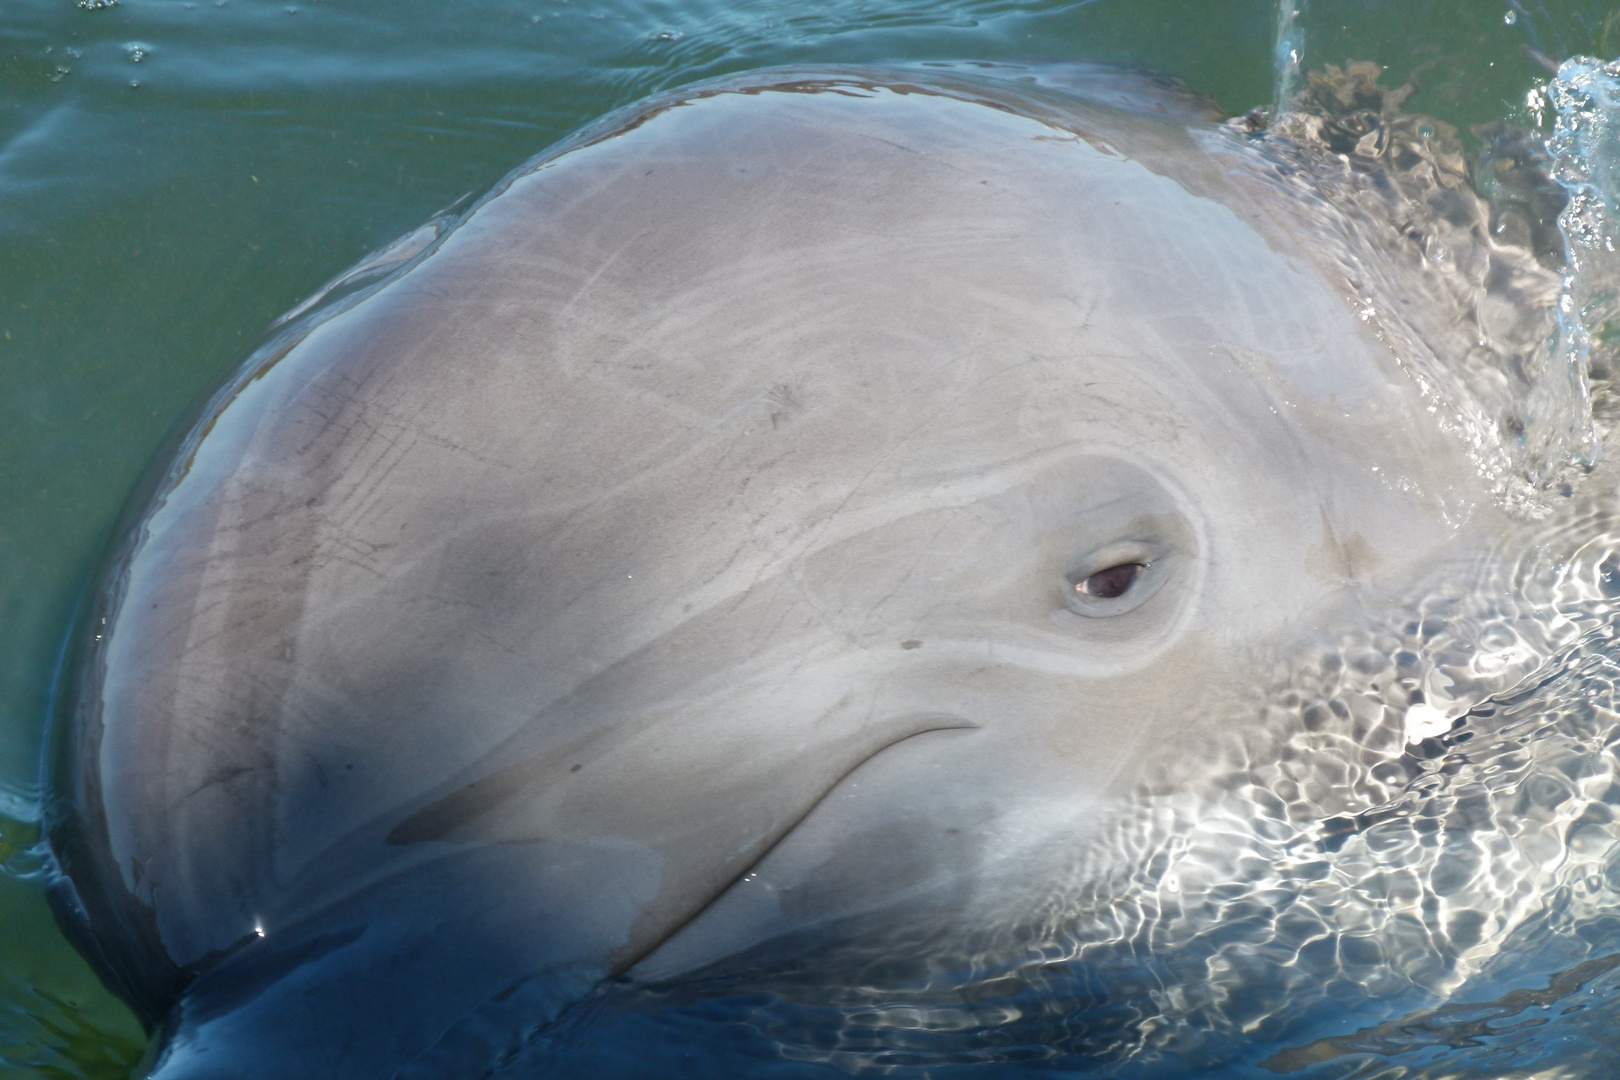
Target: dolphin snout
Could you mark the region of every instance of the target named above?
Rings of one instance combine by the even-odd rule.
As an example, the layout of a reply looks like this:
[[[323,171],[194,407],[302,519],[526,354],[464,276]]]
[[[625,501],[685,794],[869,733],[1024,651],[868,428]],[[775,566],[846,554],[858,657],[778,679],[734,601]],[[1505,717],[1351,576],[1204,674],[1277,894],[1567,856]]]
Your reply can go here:
[[[396,849],[467,851],[496,847],[524,852],[535,867],[572,859],[580,849],[616,853],[596,870],[603,879],[576,899],[559,898],[554,910],[591,909],[591,896],[612,893],[635,898],[620,935],[605,934],[595,958],[607,975],[627,968],[668,938],[745,875],[843,783],[873,759],[930,733],[970,730],[977,726],[958,714],[919,711],[859,722],[860,706],[847,699],[828,711],[751,711],[746,702],[696,713],[685,712],[610,726],[592,736],[528,756],[450,788],[406,815],[388,832],[384,843]]]

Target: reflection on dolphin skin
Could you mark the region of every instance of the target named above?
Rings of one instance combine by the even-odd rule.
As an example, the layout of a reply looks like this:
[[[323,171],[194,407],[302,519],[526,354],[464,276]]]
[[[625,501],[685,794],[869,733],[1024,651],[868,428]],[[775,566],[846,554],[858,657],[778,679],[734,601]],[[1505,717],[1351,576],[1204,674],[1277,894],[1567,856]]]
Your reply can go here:
[[[73,719],[60,733],[51,809],[61,915],[114,986],[163,1031],[157,1078],[541,1074],[600,1013],[630,1016],[658,994],[701,1005],[760,985],[822,1017],[916,1006],[902,1041],[847,1047],[764,1025],[764,1052],[724,1066],[760,1070],[1016,1063],[1023,1051],[972,1052],[962,1042],[1025,1016],[1034,993],[1099,1067],[1193,1068],[1334,1010],[1434,1000],[1476,973],[1532,898],[1474,918],[1435,891],[1368,846],[1465,720],[1596,625],[1598,547],[1559,548],[1561,624],[1455,602],[1446,622],[1412,592],[1498,581],[1525,496],[1503,403],[1551,324],[1522,298],[1556,287],[1528,254],[1478,240],[1468,288],[1427,264],[1358,249],[1355,221],[1287,151],[1127,78],[941,71],[754,75],[688,90],[614,119],[523,169],[384,280],[352,289],[294,323],[219,394],[157,478],[113,560],[84,651]],[[1290,995],[1248,1016],[1243,996],[1280,962],[1202,946],[1245,941],[1286,952]],[[1091,983],[1058,992],[1029,965],[1043,956]],[[624,1068],[674,1071],[702,1039]],[[1459,310],[1491,316],[1453,352]]]

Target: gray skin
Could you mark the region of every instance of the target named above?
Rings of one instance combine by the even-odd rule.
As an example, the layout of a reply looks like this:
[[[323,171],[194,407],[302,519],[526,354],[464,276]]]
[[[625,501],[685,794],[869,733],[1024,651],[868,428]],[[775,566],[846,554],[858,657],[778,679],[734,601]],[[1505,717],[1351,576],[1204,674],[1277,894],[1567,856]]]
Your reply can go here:
[[[545,1024],[613,975],[674,978],[760,942],[927,894],[929,918],[984,921],[1039,896],[1052,849],[1073,850],[1155,765],[1204,739],[1290,646],[1367,596],[1385,596],[1506,520],[1461,440],[1449,434],[1277,197],[1211,147],[1209,121],[1183,102],[871,73],[704,86],[616,120],[518,173],[401,271],[296,326],[215,399],[141,505],[97,608],[52,788],[62,914],[114,985],[165,1031],[159,1078],[444,1076],[473,1047],[501,1044],[499,1005],[519,990],[526,1025]],[[1120,564],[1142,567],[1121,597],[1097,597],[1076,586]]]

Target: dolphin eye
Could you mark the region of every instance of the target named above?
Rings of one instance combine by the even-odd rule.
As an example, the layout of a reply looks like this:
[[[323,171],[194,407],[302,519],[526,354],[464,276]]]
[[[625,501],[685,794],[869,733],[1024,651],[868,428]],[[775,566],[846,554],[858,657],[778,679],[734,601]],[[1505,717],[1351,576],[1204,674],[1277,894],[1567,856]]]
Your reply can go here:
[[[1119,564],[1094,573],[1075,584],[1074,588],[1076,592],[1098,599],[1114,599],[1123,595],[1132,585],[1146,568],[1143,563],[1129,562]]]
[[[1172,550],[1163,544],[1151,541],[1129,540],[1106,545],[1074,561],[1064,579],[1067,594],[1063,602],[1069,612],[1093,618],[1120,615],[1139,607],[1151,599],[1168,579],[1175,560]]]

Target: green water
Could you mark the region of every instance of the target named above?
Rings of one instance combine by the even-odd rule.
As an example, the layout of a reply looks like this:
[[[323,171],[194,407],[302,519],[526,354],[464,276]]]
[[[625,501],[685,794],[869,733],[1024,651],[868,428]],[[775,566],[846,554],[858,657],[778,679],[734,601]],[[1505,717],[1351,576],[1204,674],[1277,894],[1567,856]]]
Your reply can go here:
[[[1272,102],[1279,14],[1271,0],[1083,0],[1074,4],[955,0],[645,0],[315,0],[0,0],[0,1076],[129,1076],[143,1049],[141,1030],[55,932],[41,897],[45,863],[35,830],[38,752],[62,639],[123,501],[149,457],[201,393],[238,365],[274,318],[359,257],[503,174],[583,122],[661,88],[764,65],[954,58],[1134,62],[1179,76],[1235,114]],[[1305,69],[1358,57],[1387,65],[1386,82],[1416,81],[1408,106],[1467,128],[1488,121],[1551,122],[1536,106],[1548,62],[1579,53],[1620,54],[1620,8],[1597,0],[1313,0],[1293,22]]]

